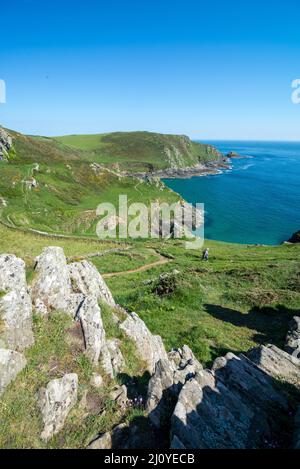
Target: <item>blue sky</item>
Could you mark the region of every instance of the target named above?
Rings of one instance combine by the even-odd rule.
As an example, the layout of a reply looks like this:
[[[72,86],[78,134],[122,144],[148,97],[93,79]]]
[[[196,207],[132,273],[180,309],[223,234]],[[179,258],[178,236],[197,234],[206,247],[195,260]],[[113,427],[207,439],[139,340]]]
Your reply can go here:
[[[250,2],[234,1],[170,0],[111,0],[59,1],[15,0],[1,5],[0,79],[5,79],[7,90],[7,103],[0,105],[0,123],[6,127],[33,134],[58,135],[73,133],[98,133],[119,130],[144,130],[185,134],[197,139],[243,139],[300,140],[300,106],[291,102],[291,81],[300,77],[300,4],[299,0],[282,2],[254,0]]]

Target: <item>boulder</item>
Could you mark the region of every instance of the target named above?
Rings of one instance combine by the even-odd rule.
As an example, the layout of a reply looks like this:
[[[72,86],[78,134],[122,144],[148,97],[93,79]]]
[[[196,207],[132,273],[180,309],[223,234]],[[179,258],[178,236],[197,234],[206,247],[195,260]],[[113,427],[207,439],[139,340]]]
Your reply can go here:
[[[21,290],[12,290],[0,299],[0,347],[7,348],[14,350],[21,351],[33,345],[34,341],[32,326],[32,308],[31,299],[26,289]]]
[[[22,259],[18,258],[14,255],[8,254],[2,254],[0,257],[0,292],[15,290],[22,290],[27,289],[25,263]]]
[[[18,352],[6,349],[0,349],[0,396],[4,391],[7,386],[16,378],[18,374],[26,365],[26,360],[23,354]]]
[[[59,247],[45,247],[41,255],[37,257],[35,269],[36,271],[36,277],[33,282],[31,292],[33,303],[36,308],[37,312],[44,313],[49,313],[53,310],[63,311],[69,314],[75,315],[74,310],[70,309],[70,305],[68,301],[72,293],[69,272],[65,255],[63,249]]]
[[[295,316],[290,323],[285,346],[285,351],[290,354],[291,354],[297,358],[300,358],[300,317]]]
[[[113,307],[116,306],[115,302],[111,293],[102,277],[94,265],[85,260],[80,262],[74,262],[68,266],[73,290],[75,292],[80,293],[86,296],[96,296],[97,300],[101,300]]]
[[[134,341],[141,359],[145,361],[148,370],[152,375],[155,371],[155,364],[161,359],[169,360],[162,341],[161,336],[152,335],[151,333],[145,324],[136,313],[131,313],[120,326],[120,327],[128,337]]]
[[[41,411],[44,427],[41,437],[42,439],[47,441],[54,435],[58,433],[63,427],[68,414],[77,401],[77,397],[78,379],[77,374],[73,373],[64,375],[62,379],[55,379],[49,382],[46,388],[41,388],[38,394],[38,405]]]

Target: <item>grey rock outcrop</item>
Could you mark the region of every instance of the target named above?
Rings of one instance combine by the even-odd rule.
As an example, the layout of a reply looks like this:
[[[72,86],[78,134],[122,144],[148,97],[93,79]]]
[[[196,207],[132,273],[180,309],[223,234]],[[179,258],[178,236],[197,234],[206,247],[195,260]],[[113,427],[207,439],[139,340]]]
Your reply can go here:
[[[113,371],[109,353],[106,343],[106,338],[101,316],[101,311],[95,296],[85,298],[78,313],[78,317],[80,321],[82,328],[87,356],[89,357],[93,364],[97,364],[99,360],[100,354],[102,354],[102,365],[107,374],[113,377]]]
[[[77,401],[77,397],[78,379],[77,374],[73,373],[74,374],[66,374],[62,379],[55,379],[49,382],[46,388],[41,388],[38,395],[38,405],[41,411],[44,425],[43,431],[41,435],[42,439],[47,441],[54,435],[58,433],[63,427],[66,419],[71,409],[73,408]]]
[[[77,262],[68,265],[62,247],[47,247],[37,259],[36,268],[37,275],[31,289],[32,300],[36,311],[43,315],[48,314],[53,310],[63,311],[80,321],[84,338],[85,352],[95,366],[100,359],[104,371],[113,378],[114,373],[112,361],[107,344],[101,316],[101,311],[98,301],[103,300],[111,306],[116,306],[111,293],[95,267],[87,261]]]
[[[37,257],[35,271],[36,269],[36,277],[33,282],[31,292],[33,303],[37,312],[42,314],[49,313],[53,310],[63,311],[74,315],[75,311],[70,311],[70,305],[68,301],[72,293],[69,272],[65,255],[63,249],[59,247],[46,247],[43,251],[41,255]]]
[[[286,352],[300,358],[300,317],[295,316],[292,320],[289,325],[289,328],[286,340],[285,349]]]
[[[14,255],[8,254],[2,254],[0,257],[0,291],[5,292],[3,291],[20,290],[27,289],[25,266],[24,261]]]
[[[286,408],[287,405],[286,400],[278,390],[274,386],[274,381],[271,376],[265,373],[244,355],[242,354],[238,357],[232,353],[228,352],[225,357],[220,357],[215,360],[212,367],[215,376],[229,387],[237,391],[245,399],[251,401],[253,405],[259,405],[263,406],[269,400],[277,404],[282,408]]]
[[[99,436],[89,444],[88,449],[111,449],[112,445],[112,437],[110,432],[105,432],[107,433],[104,433]]]
[[[22,351],[33,345],[34,341],[32,326],[32,308],[31,299],[26,290],[16,291],[18,290],[12,290],[0,299],[0,325],[2,322],[2,326],[0,329],[0,347],[12,349],[13,350]]]
[[[258,366],[268,374],[276,379],[281,380],[296,386],[300,388],[300,360],[284,351],[273,345],[269,345],[267,346],[261,346],[250,351],[247,356]]]
[[[0,349],[0,396],[4,391],[7,386],[16,378],[18,374],[26,365],[26,360],[23,354],[18,352],[6,349]]]
[[[101,375],[94,372],[93,372],[92,376],[90,380],[90,385],[95,388],[98,389],[102,387],[103,385],[103,379]]]
[[[261,347],[250,352],[248,356],[241,355],[238,357],[231,353],[214,361],[212,370],[204,370],[196,373],[195,377],[185,383],[181,391],[171,421],[171,445],[172,449],[187,448],[209,448],[213,449],[224,448],[275,448],[287,445],[286,436],[283,431],[286,415],[292,415],[290,404],[286,394],[282,392],[276,383],[279,377],[284,382],[295,382],[296,370],[299,365],[291,356],[273,346]]]
[[[12,146],[12,139],[8,132],[1,127],[0,128],[0,160],[7,159],[8,157],[8,153]]]
[[[115,386],[110,394],[110,398],[118,404],[121,408],[125,408],[127,403],[128,398],[127,397],[127,389],[125,385],[120,386],[118,385],[116,386]]]
[[[115,339],[111,339],[107,340],[107,346],[111,359],[112,366],[114,371],[118,373],[122,371],[125,365],[125,361],[120,349],[120,342],[119,340],[114,338]]]
[[[25,265],[24,261],[13,255],[4,254],[0,256],[0,292],[7,292],[0,300],[0,347],[12,349],[13,350],[22,351],[33,344],[34,340],[32,328],[32,309],[31,300],[27,290]]]
[[[112,307],[116,306],[115,302],[111,293],[105,282],[100,274],[94,265],[86,261],[82,261],[80,262],[74,262],[68,266],[72,285],[73,291],[80,293],[86,296],[95,296],[97,300],[101,300],[105,302]]]
[[[174,349],[168,353],[168,358],[173,364],[175,370],[174,375],[174,380],[175,384],[180,383],[185,383],[189,379],[195,376],[199,372],[203,370],[203,368],[199,361],[197,360],[192,351],[187,345],[182,346],[184,347],[178,349]]]
[[[152,374],[155,372],[155,364],[161,359],[169,360],[163,344],[161,337],[154,334],[153,336],[145,324],[136,313],[131,313],[120,326],[126,335],[135,342],[137,349],[142,360],[146,363],[148,371]]]
[[[158,428],[164,425],[171,416],[173,411],[179,394],[186,381],[194,377],[198,373],[204,369],[195,357],[189,347],[185,345],[182,349],[173,350],[168,354],[169,360],[164,359],[160,360],[156,363],[155,372],[149,382],[146,403],[146,410],[153,425]]]

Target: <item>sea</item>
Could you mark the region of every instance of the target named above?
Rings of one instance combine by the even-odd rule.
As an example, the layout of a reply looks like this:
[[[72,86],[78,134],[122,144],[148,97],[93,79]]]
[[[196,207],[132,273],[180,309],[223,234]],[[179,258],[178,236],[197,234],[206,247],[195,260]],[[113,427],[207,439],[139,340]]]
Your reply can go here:
[[[165,184],[178,193],[186,200],[191,203],[204,203],[205,217],[205,238],[235,243],[277,245],[290,238],[294,232],[300,230],[300,142],[227,141],[210,141],[206,143],[213,145],[225,154],[232,151],[244,157],[240,159],[231,159],[230,168],[223,171],[219,174],[196,177],[188,179],[164,179]]]

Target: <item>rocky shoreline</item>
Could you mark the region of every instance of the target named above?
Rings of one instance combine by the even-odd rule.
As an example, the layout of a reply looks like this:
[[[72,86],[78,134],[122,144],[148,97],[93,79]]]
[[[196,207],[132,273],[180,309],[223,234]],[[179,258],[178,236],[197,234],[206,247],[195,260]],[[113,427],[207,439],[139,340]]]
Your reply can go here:
[[[167,169],[148,172],[136,172],[138,173],[125,172],[121,173],[125,176],[130,177],[135,177],[144,179],[147,178],[157,178],[161,179],[166,178],[171,178],[188,179],[197,176],[204,176],[216,174],[221,174],[224,169],[228,169],[231,167],[226,163],[212,163],[207,165],[199,164],[191,167],[183,168],[171,168]]]

